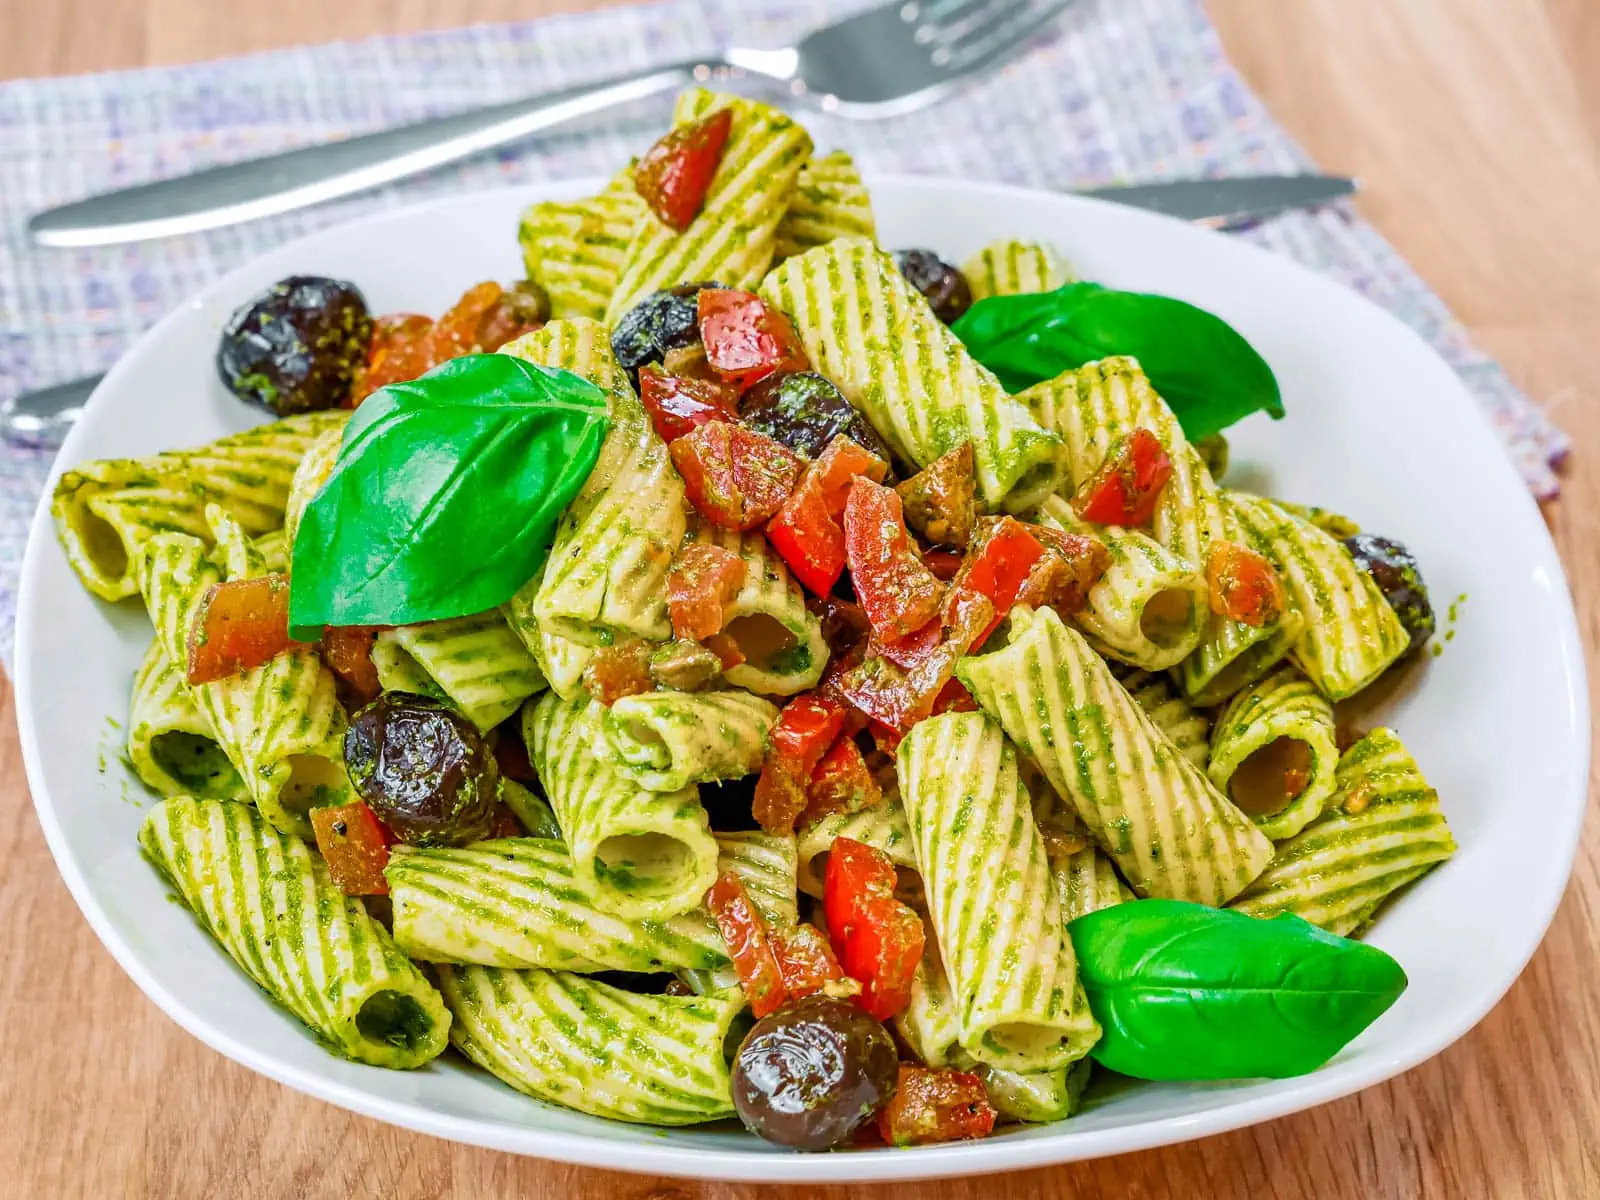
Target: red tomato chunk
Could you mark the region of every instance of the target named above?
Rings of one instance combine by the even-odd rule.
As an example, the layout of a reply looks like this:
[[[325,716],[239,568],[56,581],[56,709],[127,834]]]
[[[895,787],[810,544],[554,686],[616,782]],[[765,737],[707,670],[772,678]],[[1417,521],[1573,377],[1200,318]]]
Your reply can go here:
[[[705,903],[718,927],[754,1015],[758,1018],[780,1009],[788,999],[780,966],[771,942],[767,925],[738,875],[730,870],[722,874],[707,893]]]
[[[807,790],[807,804],[801,824],[807,824],[833,812],[854,813],[882,802],[882,789],[871,773],[862,752],[850,736],[843,734],[822,757],[813,771]]]
[[[852,482],[843,514],[847,557],[857,597],[879,642],[895,642],[916,632],[937,616],[946,590],[922,562],[903,521],[900,497],[892,490],[860,477]]]
[[[650,672],[651,646],[643,641],[636,640],[601,649],[584,669],[582,679],[591,696],[605,707],[609,707],[621,698],[654,690],[654,680]]]
[[[1173,472],[1171,460],[1160,440],[1149,430],[1139,426],[1121,437],[1112,445],[1102,466],[1079,487],[1071,502],[1083,520],[1098,524],[1137,527],[1149,524],[1159,501],[1161,493]]]
[[[1210,607],[1218,614],[1254,627],[1260,627],[1277,619],[1284,609],[1284,596],[1280,579],[1271,562],[1258,552],[1233,542],[1219,542],[1213,546],[1207,562],[1206,576],[1210,592]]]
[[[639,368],[640,398],[658,433],[670,444],[708,421],[717,420],[731,423],[736,421],[737,393],[726,385],[668,374],[649,365]]]
[[[234,580],[213,584],[203,597],[188,636],[187,682],[194,685],[212,682],[253,669],[300,645],[291,641],[288,634],[289,579],[284,573]]]
[[[317,647],[324,663],[343,682],[355,707],[376,699],[382,689],[371,655],[379,629],[369,626],[327,627]]]
[[[1089,535],[1068,533],[1046,526],[1029,526],[1032,534],[1044,545],[1046,552],[1018,593],[1015,603],[1025,604],[1033,608],[1052,607],[1064,616],[1080,611],[1087,605],[1090,591],[1103,577],[1111,562],[1110,552],[1100,540]]]
[[[844,981],[846,976],[823,934],[814,925],[802,923],[789,930],[772,935],[772,945],[788,1000],[793,1001],[822,990],[829,985]]]
[[[721,160],[732,125],[732,109],[722,108],[699,121],[674,128],[656,142],[641,159],[634,171],[634,188],[662,223],[680,233],[689,227],[700,212]]]
[[[993,1130],[998,1116],[978,1075],[949,1068],[929,1068],[901,1063],[896,1095],[878,1116],[878,1125],[885,1142],[898,1147],[984,1138]]]
[[[845,726],[845,709],[839,704],[814,693],[795,697],[782,711],[771,732],[768,753],[756,785],[752,806],[755,819],[767,832],[779,834],[793,832],[796,819],[806,806],[808,784],[818,763]]]
[[[704,289],[697,294],[698,319],[707,359],[713,371],[741,391],[776,371],[808,371],[812,368],[801,341],[787,315],[771,307],[752,293],[728,289]]]
[[[669,571],[666,587],[666,597],[674,635],[681,639],[700,640],[719,633],[725,625],[725,607],[736,598],[745,580],[747,569],[745,561],[732,551],[716,544],[696,543],[685,547],[678,552]]]
[[[344,806],[313,808],[310,815],[318,849],[324,858],[333,881],[345,895],[386,895],[390,891],[384,871],[389,859],[389,846],[395,839],[364,801],[357,801]]]
[[[766,528],[767,538],[802,584],[819,597],[830,593],[842,574],[847,560],[845,535],[840,522],[852,480],[861,476],[879,483],[887,474],[889,464],[843,435],[836,435],[816,460],[806,467],[799,482]]]
[[[861,982],[864,987],[858,1002],[866,1013],[880,1020],[889,1020],[909,1004],[913,974],[924,950],[926,933],[921,917],[893,896],[898,877],[893,863],[884,852],[848,838],[836,838],[830,850],[824,881],[824,910],[830,937],[845,973]]]
[[[782,444],[766,436],[725,421],[711,420],[671,443],[670,454],[684,482],[689,500],[706,520],[724,529],[747,531],[776,514],[793,489],[803,467],[802,461]]]
[[[988,523],[951,585],[950,611],[962,595],[973,593],[986,597],[993,607],[993,615],[967,648],[974,649],[989,637],[1008,613],[1037,562],[1045,555],[1045,549],[1022,522],[1008,516]]]

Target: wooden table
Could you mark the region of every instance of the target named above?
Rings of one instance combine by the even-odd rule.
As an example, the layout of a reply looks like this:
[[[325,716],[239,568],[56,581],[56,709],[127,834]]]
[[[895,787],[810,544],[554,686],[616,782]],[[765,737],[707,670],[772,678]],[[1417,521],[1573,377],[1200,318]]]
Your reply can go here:
[[[1232,56],[1272,108],[1325,166],[1361,176],[1364,209],[1529,391],[1546,404],[1577,441],[1563,499],[1550,513],[1592,657],[1600,634],[1600,192],[1600,7],[1580,0],[1209,0]],[[33,1197],[502,1197],[646,1200],[753,1197],[760,1189],[651,1179],[558,1166],[448,1144],[351,1115],[262,1079],[202,1047],[145,1000],[94,939],[57,877],[28,804],[7,683],[0,678],[0,913],[14,946],[0,985],[0,1194]],[[1201,1196],[1258,1200],[1600,1196],[1600,832],[1591,821],[1568,895],[1541,950],[1503,1003],[1457,1046],[1400,1079],[1314,1111],[1198,1143],[1064,1168],[902,1189],[925,1199]],[[0,0],[0,78],[203,58],[281,44],[597,6],[606,0],[280,0],[267,4],[214,4],[204,0]],[[828,1194],[864,1198],[890,1191],[865,1187]],[[771,1189],[796,1198],[815,1189]]]

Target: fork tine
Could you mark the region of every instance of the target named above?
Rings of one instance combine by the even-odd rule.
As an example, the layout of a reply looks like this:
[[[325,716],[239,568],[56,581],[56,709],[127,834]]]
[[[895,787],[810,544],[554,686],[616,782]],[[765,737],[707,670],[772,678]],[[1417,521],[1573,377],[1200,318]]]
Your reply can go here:
[[[977,70],[1009,52],[1062,13],[1074,0],[1046,0],[1042,4],[1023,0],[1019,3],[1003,0],[997,5],[992,1],[986,6],[989,19],[980,21],[964,20],[959,30],[952,30],[948,39],[941,39],[930,56],[935,65],[963,74]]]

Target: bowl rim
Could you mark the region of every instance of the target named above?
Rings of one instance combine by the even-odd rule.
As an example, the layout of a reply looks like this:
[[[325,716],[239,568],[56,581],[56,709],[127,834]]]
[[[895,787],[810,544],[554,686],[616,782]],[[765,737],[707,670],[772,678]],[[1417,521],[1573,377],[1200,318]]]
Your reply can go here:
[[[1542,879],[1538,932],[1511,968],[1485,989],[1469,1021],[1437,1028],[1401,1051],[1328,1065],[1273,1094],[1229,1100],[1213,1109],[1181,1116],[1153,1116],[1110,1128],[1073,1132],[1065,1122],[1056,1135],[944,1144],[891,1153],[858,1151],[821,1155],[605,1140],[594,1135],[439,1113],[414,1102],[390,1100],[256,1051],[206,1020],[146,970],[139,955],[124,941],[89,888],[46,789],[29,654],[39,613],[41,562],[53,536],[50,497],[77,444],[141,357],[193,311],[223,294],[263,256],[303,247],[353,227],[380,225],[516,192],[529,201],[581,194],[604,184],[599,178],[576,178],[473,190],[371,213],[285,242],[237,266],[175,307],[135,341],[100,382],[53,464],[31,526],[19,580],[14,685],[23,763],[34,807],[59,874],[96,936],[138,987],[179,1026],[222,1055],[293,1089],[368,1117],[461,1143],[602,1169],[729,1181],[841,1183],[970,1176],[1032,1168],[1148,1149],[1240,1129],[1336,1100],[1389,1079],[1435,1056],[1470,1031],[1499,1003],[1539,947],[1560,903],[1578,851],[1587,804],[1591,733],[1585,661],[1569,584],[1551,536],[1520,478],[1516,489],[1538,534],[1529,548],[1562,585],[1556,634],[1571,744],[1557,790],[1567,819],[1548,828],[1568,847],[1559,870]],[[1452,383],[1439,402],[1453,406],[1453,437],[1470,421],[1474,437],[1490,436],[1491,428],[1452,368],[1416,332],[1364,297],[1264,248],[1230,238],[1237,252],[1304,273],[1344,292],[1375,312],[1447,372]],[[865,173],[869,187],[920,190],[934,198],[952,188],[1000,203],[1023,198],[1127,211],[1111,201],[1011,184],[898,173]],[[1141,217],[1188,226],[1182,220],[1146,212]],[[1505,473],[1516,478],[1503,453],[1497,454]]]

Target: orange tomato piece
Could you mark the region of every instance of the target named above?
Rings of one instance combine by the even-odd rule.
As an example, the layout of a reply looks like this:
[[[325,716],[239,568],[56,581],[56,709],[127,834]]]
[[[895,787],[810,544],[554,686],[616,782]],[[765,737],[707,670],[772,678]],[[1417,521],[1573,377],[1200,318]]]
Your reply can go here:
[[[717,925],[754,1015],[760,1018],[782,1007],[788,998],[780,965],[772,947],[771,932],[738,875],[730,870],[722,874],[707,893],[705,904]]]
[[[1260,627],[1278,618],[1283,611],[1285,602],[1281,581],[1271,562],[1260,553],[1236,543],[1223,541],[1215,544],[1209,555],[1206,568],[1210,605],[1213,611],[1230,619],[1255,627]]]
[[[389,888],[384,871],[393,837],[364,801],[357,801],[343,806],[312,808],[310,816],[318,849],[323,856],[334,883],[347,895],[388,895]]]
[[[1174,473],[1171,459],[1158,437],[1149,429],[1137,427],[1115,441],[1099,469],[1077,489],[1072,501],[1073,507],[1084,520],[1097,524],[1136,527],[1150,523],[1163,489]]]
[[[931,1068],[901,1063],[896,1095],[878,1116],[879,1129],[887,1143],[898,1147],[983,1138],[991,1133],[998,1118],[981,1079],[974,1074],[949,1068]]]
[[[666,583],[667,604],[675,638],[699,640],[720,633],[725,624],[725,607],[736,598],[746,578],[747,565],[740,556],[722,546],[708,543],[696,543],[682,548],[674,558]]]
[[[661,222],[677,232],[686,231],[700,211],[719,165],[732,125],[732,109],[724,107],[698,121],[673,129],[651,146],[634,169],[634,188]]]
[[[290,641],[288,630],[289,580],[284,573],[227,581],[211,585],[203,597],[188,636],[187,682],[194,685],[216,681],[257,667],[301,644]]]

